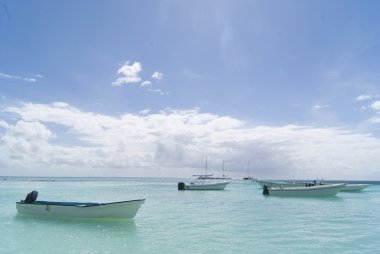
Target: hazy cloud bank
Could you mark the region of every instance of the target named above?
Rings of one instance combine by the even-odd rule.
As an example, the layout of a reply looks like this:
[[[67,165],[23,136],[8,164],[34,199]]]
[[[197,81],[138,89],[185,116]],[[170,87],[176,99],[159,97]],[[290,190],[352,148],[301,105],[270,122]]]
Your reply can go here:
[[[48,175],[70,174],[75,175],[144,176],[189,176],[193,173],[202,173],[205,155],[209,158],[210,173],[221,174],[221,164],[224,159],[226,173],[234,177],[242,177],[245,173],[247,162],[250,162],[251,175],[261,178],[289,178],[366,179],[380,178],[380,140],[370,135],[339,128],[321,128],[310,126],[289,125],[281,126],[251,126],[243,121],[231,117],[202,112],[198,109],[180,110],[169,109],[154,113],[147,111],[142,114],[127,114],[112,116],[83,111],[63,102],[58,102],[51,104],[43,104],[25,103],[15,107],[6,107],[3,111],[16,117],[17,121],[0,120],[0,162],[2,174],[12,175],[12,169],[27,175],[33,173]],[[72,135],[74,140],[67,140],[66,135]]]

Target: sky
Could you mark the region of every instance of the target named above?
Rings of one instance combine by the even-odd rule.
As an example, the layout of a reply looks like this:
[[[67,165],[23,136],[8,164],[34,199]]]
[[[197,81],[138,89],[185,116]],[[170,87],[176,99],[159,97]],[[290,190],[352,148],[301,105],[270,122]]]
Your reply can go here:
[[[253,1],[236,0],[152,1],[98,1],[0,0],[0,176],[60,176],[187,177],[205,172],[205,161],[207,156],[207,172],[218,176],[223,172],[235,179],[249,175],[264,179],[315,179],[380,180],[380,17],[378,13],[380,1],[323,0]]]

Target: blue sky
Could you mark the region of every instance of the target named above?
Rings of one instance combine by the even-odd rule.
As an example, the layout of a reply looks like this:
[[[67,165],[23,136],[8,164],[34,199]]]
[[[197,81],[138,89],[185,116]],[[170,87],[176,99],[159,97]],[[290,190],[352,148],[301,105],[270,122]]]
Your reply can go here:
[[[374,1],[67,1],[0,1],[0,175],[95,176],[187,176],[202,172],[205,156],[209,157],[210,170],[217,175],[224,159],[226,171],[233,177],[243,177],[248,160],[252,176],[264,178],[380,179],[380,81],[378,62],[380,54],[380,18],[377,11],[380,4]]]

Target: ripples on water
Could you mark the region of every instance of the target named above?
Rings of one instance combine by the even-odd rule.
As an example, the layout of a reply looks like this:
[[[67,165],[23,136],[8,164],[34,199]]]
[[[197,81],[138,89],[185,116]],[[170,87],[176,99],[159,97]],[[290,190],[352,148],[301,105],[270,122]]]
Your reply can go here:
[[[45,178],[41,179],[29,178],[0,181],[0,216],[1,240],[0,253],[183,253],[364,253],[380,253],[380,242],[377,238],[380,234],[380,185],[374,185],[360,193],[338,193],[337,197],[325,198],[284,198],[263,196],[259,187],[251,182],[234,181],[223,191],[177,191],[177,179],[136,178]],[[85,220],[51,219],[16,215],[15,202],[23,198],[33,189],[39,190],[39,200],[98,202],[107,202],[141,198],[146,198],[146,202],[140,210],[134,220]]]

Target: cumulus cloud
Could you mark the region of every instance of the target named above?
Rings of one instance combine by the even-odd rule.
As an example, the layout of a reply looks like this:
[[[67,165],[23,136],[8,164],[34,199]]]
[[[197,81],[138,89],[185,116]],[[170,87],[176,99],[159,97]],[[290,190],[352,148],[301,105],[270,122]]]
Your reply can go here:
[[[123,66],[119,68],[118,73],[118,74],[122,76],[112,83],[115,86],[121,86],[125,84],[130,84],[137,83],[141,81],[141,77],[140,79],[139,74],[142,70],[142,66],[139,62],[135,62],[131,65],[128,60]]]
[[[152,86],[152,82],[150,81],[143,81],[141,84],[142,87]]]
[[[361,101],[368,100],[374,97],[372,96],[374,95],[368,94],[364,94],[359,96],[356,98],[356,101]]]
[[[122,76],[112,83],[115,86],[121,86],[127,84],[135,84],[140,82],[140,86],[147,89],[147,91],[158,94],[163,95],[169,94],[169,92],[164,90],[160,88],[154,87],[153,88],[155,82],[156,85],[159,81],[163,79],[163,73],[156,71],[151,75],[151,78],[156,81],[153,83],[152,81],[148,80],[141,82],[142,79],[140,76],[140,72],[142,71],[142,67],[141,63],[135,61],[132,65],[128,60],[123,66],[119,68],[118,73]]]
[[[163,76],[163,73],[157,71],[153,73],[151,77],[154,79],[161,80],[162,80]]]
[[[54,135],[47,127],[42,124],[38,122],[27,122],[20,120],[14,125],[7,125],[6,128],[8,137],[9,136],[18,137],[35,141],[49,141]]]
[[[8,74],[1,72],[0,73],[0,78],[5,79],[14,80],[18,80],[27,82],[31,82],[33,83],[39,81],[37,80],[43,78],[43,76],[39,74],[37,74],[32,77],[25,77],[13,75]]]
[[[199,108],[184,110],[166,109],[156,113],[146,110],[136,114],[127,113],[117,116],[111,116],[83,111],[63,102],[49,104],[24,103],[16,107],[7,107],[2,110],[13,115],[19,120],[15,122],[0,121],[0,171],[6,168],[55,169],[55,174],[60,174],[62,168],[73,168],[73,174],[88,175],[100,174],[105,175],[189,176],[195,173],[203,173],[204,156],[208,155],[210,173],[221,174],[221,161],[225,160],[225,172],[234,177],[244,176],[246,162],[251,161],[251,173],[260,178],[309,178],[369,179],[380,175],[378,168],[380,161],[380,140],[370,135],[339,128],[318,128],[311,126],[288,125],[275,127],[265,126],[252,126],[241,120],[231,117],[201,112]],[[69,133],[73,140],[70,144],[61,142]],[[53,131],[55,126],[61,126],[60,131]]]
[[[374,110],[377,111],[380,111],[380,101],[376,101],[374,102],[369,106]]]
[[[377,101],[373,102],[370,106],[369,104],[369,108],[374,109],[372,110],[376,111],[376,115],[370,118],[368,121],[369,122],[373,124],[377,124],[380,123],[380,101]]]

